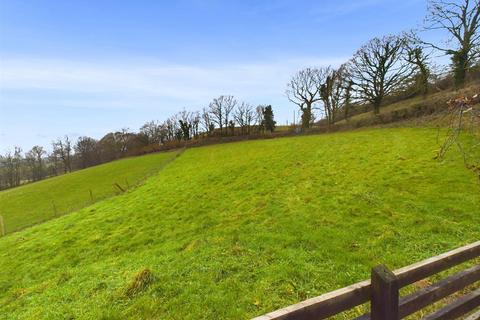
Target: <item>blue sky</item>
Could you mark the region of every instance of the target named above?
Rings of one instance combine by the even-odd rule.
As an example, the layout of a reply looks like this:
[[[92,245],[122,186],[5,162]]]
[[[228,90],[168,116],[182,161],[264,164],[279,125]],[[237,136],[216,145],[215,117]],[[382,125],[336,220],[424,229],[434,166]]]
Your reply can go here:
[[[51,141],[66,134],[75,139],[82,134],[98,138],[108,132],[125,127],[136,130],[147,120],[162,120],[181,109],[198,110],[207,105],[213,97],[223,94],[234,94],[238,99],[254,104],[272,104],[278,123],[292,122],[295,106],[288,102],[284,94],[287,81],[295,71],[306,66],[337,65],[346,60],[364,43],[375,36],[399,32],[420,25],[426,11],[425,0],[285,1],[215,1],[201,0],[179,1],[128,1],[116,0],[76,1],[0,0],[0,153],[19,145],[26,150],[37,144],[49,147]]]

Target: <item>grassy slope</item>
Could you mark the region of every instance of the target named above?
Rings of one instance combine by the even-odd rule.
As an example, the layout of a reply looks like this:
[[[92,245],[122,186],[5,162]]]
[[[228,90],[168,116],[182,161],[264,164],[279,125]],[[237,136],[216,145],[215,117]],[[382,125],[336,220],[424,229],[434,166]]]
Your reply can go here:
[[[400,110],[407,109],[411,109],[417,106],[422,105],[428,105],[437,106],[446,103],[449,99],[456,98],[466,95],[466,96],[470,96],[474,94],[478,93],[478,89],[480,85],[480,82],[475,82],[462,89],[456,91],[450,90],[442,91],[429,94],[426,98],[419,96],[407,99],[394,103],[389,104],[384,106],[380,109],[381,114],[385,114]],[[376,117],[372,110],[368,112],[364,112],[351,117],[349,121],[356,121]],[[337,122],[339,124],[345,123],[345,119]]]
[[[398,267],[478,239],[480,232],[480,198],[476,179],[453,154],[442,163],[432,160],[437,131],[425,129],[401,129],[395,128],[228,144],[187,150],[182,156],[140,187],[124,195],[106,200],[74,213],[5,237],[0,242],[0,318],[17,319],[140,319],[239,319],[260,314],[351,283],[368,277],[370,267],[379,262]],[[152,270],[156,280],[142,293],[129,297],[124,293],[137,272],[145,268]]]
[[[174,153],[170,152],[124,159],[97,166],[22,186],[0,192],[0,215],[4,216],[5,227],[7,233],[47,220],[59,215],[90,205],[92,201],[89,190],[92,190],[93,200],[98,201],[114,194],[119,191],[112,184],[117,183],[126,189],[128,185],[136,184],[148,176],[157,172],[166,160],[173,157]],[[57,212],[53,211],[55,205]]]

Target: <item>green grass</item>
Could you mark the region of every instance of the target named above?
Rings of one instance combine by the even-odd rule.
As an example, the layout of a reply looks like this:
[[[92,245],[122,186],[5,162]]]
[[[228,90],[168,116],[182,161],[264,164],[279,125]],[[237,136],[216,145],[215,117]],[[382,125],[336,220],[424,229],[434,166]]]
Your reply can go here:
[[[412,128],[393,128],[226,144],[190,149],[141,186],[122,195],[108,199],[73,213],[0,239],[0,319],[243,319],[273,310],[367,278],[371,267],[380,262],[396,268],[476,240],[480,237],[480,188],[476,177],[464,167],[461,159],[452,153],[441,163],[432,159],[437,148],[435,130]]]
[[[0,214],[4,219],[6,233],[18,230],[37,223],[45,221],[57,216],[82,208],[107,197],[114,195],[121,191],[113,185],[117,183],[124,189],[137,184],[150,175],[154,174],[164,165],[165,161],[175,156],[174,152],[169,152],[124,159],[63,175],[0,192]]]

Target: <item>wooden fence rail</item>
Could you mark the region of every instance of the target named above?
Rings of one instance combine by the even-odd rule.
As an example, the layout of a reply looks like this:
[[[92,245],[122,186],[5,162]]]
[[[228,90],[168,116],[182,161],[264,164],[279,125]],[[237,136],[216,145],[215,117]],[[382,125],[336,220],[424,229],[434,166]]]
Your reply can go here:
[[[253,319],[254,320],[314,320],[325,319],[370,301],[370,312],[355,319],[368,320],[366,319],[379,320],[402,319],[480,280],[480,264],[458,272],[413,293],[400,297],[399,290],[404,287],[480,256],[480,241],[465,246],[394,271],[390,271],[383,265],[377,266],[372,269],[371,280],[360,282],[284,308]],[[454,301],[424,318],[429,320],[438,319],[454,319],[467,314],[480,307],[480,288],[458,298]],[[471,315],[469,319],[480,320],[480,311]]]

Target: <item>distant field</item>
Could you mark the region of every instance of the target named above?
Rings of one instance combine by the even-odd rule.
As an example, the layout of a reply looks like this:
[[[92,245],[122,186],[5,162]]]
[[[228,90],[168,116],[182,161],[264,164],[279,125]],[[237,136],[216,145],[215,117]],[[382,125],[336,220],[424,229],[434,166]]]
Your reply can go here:
[[[3,216],[7,233],[23,228],[84,207],[119,192],[118,188],[113,185],[117,182],[123,189],[127,189],[129,185],[134,185],[159,170],[166,160],[174,156],[173,152],[156,154],[133,158],[128,158],[97,166],[7,190],[0,191],[0,215]]]
[[[0,239],[0,319],[246,319],[367,278],[373,265],[384,262],[393,269],[480,239],[480,196],[478,178],[464,167],[461,159],[451,152],[443,162],[432,160],[437,147],[435,130],[414,128],[391,128],[225,144],[190,149],[141,186],[123,195],[111,198],[78,211],[10,235]],[[167,155],[128,159],[121,172],[136,169],[138,161],[161,162]],[[32,191],[19,202],[2,203],[2,209],[41,202]],[[76,186],[62,183],[55,188],[65,197],[77,190]],[[103,188],[111,190],[111,184],[119,178],[113,173]],[[87,202],[89,182],[80,194]]]

